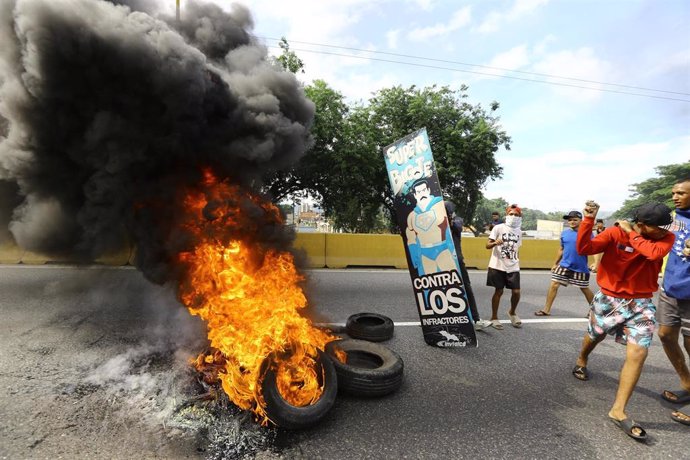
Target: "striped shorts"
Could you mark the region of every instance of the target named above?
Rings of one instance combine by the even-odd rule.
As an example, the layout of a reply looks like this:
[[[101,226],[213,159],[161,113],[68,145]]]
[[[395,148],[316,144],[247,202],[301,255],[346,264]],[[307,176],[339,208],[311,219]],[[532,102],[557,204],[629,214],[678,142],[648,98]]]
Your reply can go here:
[[[566,286],[569,284],[582,288],[590,287],[589,286],[590,273],[576,272],[560,265],[552,271],[551,280]]]

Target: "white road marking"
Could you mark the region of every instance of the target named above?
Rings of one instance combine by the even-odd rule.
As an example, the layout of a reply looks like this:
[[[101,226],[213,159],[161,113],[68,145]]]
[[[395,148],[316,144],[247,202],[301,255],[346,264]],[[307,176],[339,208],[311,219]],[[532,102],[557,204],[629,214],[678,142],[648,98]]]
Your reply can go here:
[[[548,319],[521,319],[523,324],[536,323],[584,323],[588,322],[588,318],[550,318]],[[395,327],[402,327],[413,326],[420,327],[422,323],[415,321],[410,322],[394,322]],[[317,323],[316,326],[327,327],[344,327],[346,323]],[[510,324],[510,320],[498,320],[504,324]]]

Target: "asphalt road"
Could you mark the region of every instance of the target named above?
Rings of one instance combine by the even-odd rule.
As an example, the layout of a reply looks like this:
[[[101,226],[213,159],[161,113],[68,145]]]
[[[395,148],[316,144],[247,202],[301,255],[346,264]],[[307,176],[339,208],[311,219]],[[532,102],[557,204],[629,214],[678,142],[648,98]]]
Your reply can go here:
[[[255,428],[254,433],[273,442],[237,450],[252,458],[394,459],[499,458],[595,458],[690,459],[690,429],[670,420],[671,406],[658,396],[662,389],[678,387],[677,379],[656,337],[641,379],[629,405],[629,413],[647,429],[651,439],[643,445],[627,437],[607,419],[625,349],[609,339],[602,343],[590,358],[591,381],[581,383],[570,374],[586,326],[584,297],[576,288],[561,289],[550,318],[538,319],[531,314],[542,305],[549,280],[548,272],[522,272],[523,297],[518,309],[525,326],[480,332],[478,349],[439,349],[424,345],[418,321],[407,271],[392,270],[309,270],[306,288],[318,322],[343,323],[350,314],[367,311],[389,315],[397,324],[394,338],[385,343],[401,355],[405,364],[405,379],[400,391],[379,399],[362,399],[341,395],[324,421],[316,427],[296,433]],[[192,380],[186,360],[203,347],[204,326],[178,305],[170,288],[150,285],[133,269],[99,268],[0,266],[0,458],[223,458],[232,458],[233,447],[208,449],[215,430],[192,431],[194,423],[180,422],[179,409]],[[485,271],[470,271],[482,318],[488,318],[491,292],[485,285]],[[248,438],[236,433],[248,424],[229,424],[221,431],[246,444]],[[508,299],[504,297],[500,313],[505,321]]]

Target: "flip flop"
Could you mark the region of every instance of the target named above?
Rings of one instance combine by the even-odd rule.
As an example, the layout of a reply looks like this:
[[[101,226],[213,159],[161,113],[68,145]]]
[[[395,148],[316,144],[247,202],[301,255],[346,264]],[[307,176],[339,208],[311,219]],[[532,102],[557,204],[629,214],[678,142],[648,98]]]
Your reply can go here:
[[[540,311],[535,311],[534,314],[536,316],[550,316],[550,313],[548,313],[542,310],[538,310]]]
[[[501,324],[499,320],[491,320],[492,326],[493,327],[498,330],[503,330],[504,328],[502,324]]]
[[[577,365],[573,368],[572,372],[573,376],[579,380],[584,381],[586,381],[590,379],[589,371],[587,370],[586,366],[577,366]]]
[[[642,441],[647,440],[647,435],[645,430],[636,422],[630,418],[626,418],[622,420],[618,420],[613,418],[614,417],[609,417],[610,420],[620,428],[629,436],[637,440]],[[636,434],[632,431],[636,428],[639,429],[640,433]]]
[[[516,314],[514,315],[509,314],[510,321],[513,327],[517,328],[521,328],[522,327],[522,323],[521,320]]]
[[[690,392],[685,390],[664,390],[661,395],[662,398],[672,403],[680,404],[684,404],[690,402]]]
[[[684,425],[690,426],[690,415],[688,415],[680,411],[675,411],[671,413],[671,418],[675,421]]]

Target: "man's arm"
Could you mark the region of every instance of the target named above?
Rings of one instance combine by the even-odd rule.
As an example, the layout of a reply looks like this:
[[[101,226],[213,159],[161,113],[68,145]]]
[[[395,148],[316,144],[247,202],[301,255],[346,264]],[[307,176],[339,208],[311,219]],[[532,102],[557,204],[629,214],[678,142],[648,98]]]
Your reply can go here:
[[[669,233],[663,238],[659,240],[651,240],[643,237],[633,229],[628,233],[630,240],[630,245],[636,250],[650,260],[662,260],[671,250],[675,241],[675,237],[673,233]]]
[[[498,236],[498,232],[496,231],[496,227],[494,227],[491,231],[488,240],[486,244],[486,249],[493,249],[494,247],[499,245],[503,243],[502,239]]]
[[[587,201],[583,210],[583,219],[578,229],[578,233],[576,243],[576,251],[581,255],[591,255],[603,252],[608,245],[609,240],[608,235],[604,236],[607,232],[601,233],[597,239],[592,240],[592,231],[599,208],[599,206],[595,201]]]
[[[417,235],[413,228],[414,211],[408,215],[406,233],[407,242],[410,258],[414,267],[416,268],[420,265],[421,259],[421,249],[417,241]]]

